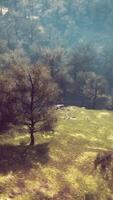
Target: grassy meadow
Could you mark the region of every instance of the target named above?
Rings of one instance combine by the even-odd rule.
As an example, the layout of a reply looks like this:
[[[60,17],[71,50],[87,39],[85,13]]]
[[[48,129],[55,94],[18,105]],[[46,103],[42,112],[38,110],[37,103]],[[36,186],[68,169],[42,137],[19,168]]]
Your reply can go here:
[[[112,151],[113,147],[113,112],[102,110],[88,110],[84,108],[72,107],[66,107],[57,111],[58,121],[54,134],[35,135],[36,143],[34,147],[28,146],[29,140],[29,134],[27,134],[27,130],[15,129],[14,127],[10,130],[9,134],[5,133],[0,135],[0,200],[12,200],[10,199],[19,200],[113,200],[113,188],[112,184],[113,180],[109,178],[109,181],[101,174],[99,169],[95,170],[94,167],[94,161],[98,153],[101,152]]]

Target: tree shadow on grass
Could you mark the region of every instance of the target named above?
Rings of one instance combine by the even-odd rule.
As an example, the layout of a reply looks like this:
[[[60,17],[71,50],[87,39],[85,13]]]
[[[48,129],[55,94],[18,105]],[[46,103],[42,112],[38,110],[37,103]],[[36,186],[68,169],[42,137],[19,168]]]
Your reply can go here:
[[[44,164],[48,162],[49,156],[48,154],[49,150],[49,143],[42,143],[44,144],[40,144],[33,146],[27,146],[17,145],[19,146],[13,145],[0,145],[0,173],[7,173],[11,171],[15,172],[16,171],[22,170],[24,171],[28,170],[38,163]]]

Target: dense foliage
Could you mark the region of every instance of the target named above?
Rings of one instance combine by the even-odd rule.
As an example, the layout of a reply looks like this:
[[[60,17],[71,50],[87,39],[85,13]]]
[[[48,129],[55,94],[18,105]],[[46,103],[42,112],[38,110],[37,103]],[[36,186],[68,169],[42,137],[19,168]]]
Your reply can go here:
[[[51,73],[54,79],[59,85],[62,91],[62,96],[60,103],[63,101],[66,104],[73,104],[81,106],[85,106],[91,108],[105,108],[112,109],[113,105],[112,106],[113,74],[113,60],[112,62],[113,49],[111,44],[112,38],[112,26],[113,5],[111,0],[107,1],[101,1],[103,0],[95,1],[82,0],[80,1],[76,0],[66,1],[62,0],[56,1],[46,0],[34,1],[25,0],[21,1],[4,0],[0,2],[0,26],[2,27],[0,33],[0,67],[4,69],[9,68],[16,65],[21,66],[28,65],[43,64],[50,67]]]
[[[86,200],[109,200],[113,199],[113,154],[112,149],[113,133],[112,112],[93,109],[108,109],[113,110],[113,48],[112,44],[113,38],[113,0],[10,0],[0,0],[0,135],[0,199],[12,199],[32,200],[41,199],[67,200],[71,199]],[[30,147],[27,145],[29,141],[26,133],[30,133]],[[40,137],[45,131],[50,133]],[[70,106],[60,109],[64,104]],[[54,140],[51,134],[55,131]],[[76,105],[83,108],[76,107],[71,105]],[[86,107],[94,110],[84,109]],[[57,126],[55,127],[56,122],[58,122]]]

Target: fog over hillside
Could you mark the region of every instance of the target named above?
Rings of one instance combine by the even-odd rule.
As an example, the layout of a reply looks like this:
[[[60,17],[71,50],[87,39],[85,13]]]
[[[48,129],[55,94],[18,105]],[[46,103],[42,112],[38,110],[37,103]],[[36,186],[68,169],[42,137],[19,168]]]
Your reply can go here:
[[[73,47],[76,43],[85,42],[90,42],[98,46],[99,51],[105,45],[110,45],[112,40],[113,22],[113,1],[111,0],[105,1],[107,0],[66,0],[68,1],[62,0],[19,0],[13,1],[15,0],[1,0],[0,5],[1,9],[0,24],[4,26],[0,35],[3,39],[7,36],[3,34],[3,31],[8,32],[8,34],[16,34],[15,39],[23,42],[22,40],[31,42],[30,37],[35,37],[31,39],[35,42],[35,40],[42,45],[50,47],[54,47],[58,46],[65,47]]]
[[[0,0],[0,200],[100,200],[113,200],[113,0]]]
[[[77,96],[79,103],[81,98],[90,94],[86,94],[89,90],[93,91],[96,86],[93,86],[99,82],[99,87],[103,85],[103,79],[105,79],[104,84],[104,90],[98,91],[99,98],[106,94],[108,99],[109,93],[111,96],[113,89],[113,45],[112,47],[113,38],[112,34],[113,30],[113,0],[39,0],[1,0],[0,5],[0,66],[7,68],[14,65],[35,64],[40,63],[49,66],[53,77],[63,91],[63,95],[64,99],[73,99],[74,103]],[[91,89],[87,88],[89,83],[85,80],[87,79],[94,84],[90,83]],[[101,82],[99,76],[101,76]]]

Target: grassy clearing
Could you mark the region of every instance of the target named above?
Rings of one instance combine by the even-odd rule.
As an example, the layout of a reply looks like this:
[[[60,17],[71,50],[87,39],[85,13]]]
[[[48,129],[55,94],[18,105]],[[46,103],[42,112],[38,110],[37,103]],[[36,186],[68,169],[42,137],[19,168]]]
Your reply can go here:
[[[54,135],[48,134],[42,136],[38,135],[36,137],[37,144],[33,147],[24,146],[29,142],[29,134],[28,136],[25,129],[23,134],[20,130],[13,129],[10,135],[6,134],[5,136],[1,135],[0,136],[0,200],[54,200],[104,200],[113,199],[113,187],[108,185],[108,182],[103,179],[99,172],[94,170],[94,160],[98,152],[101,152],[113,149],[113,113],[105,110],[101,111],[86,110],[85,108],[72,107],[68,107],[58,111],[58,123]]]

